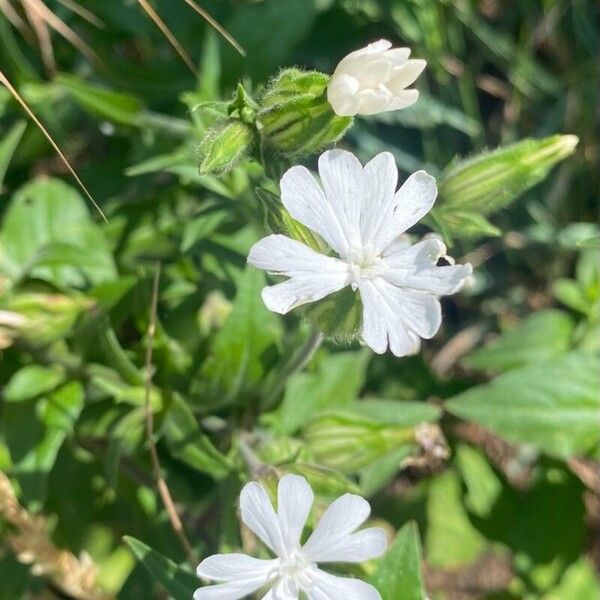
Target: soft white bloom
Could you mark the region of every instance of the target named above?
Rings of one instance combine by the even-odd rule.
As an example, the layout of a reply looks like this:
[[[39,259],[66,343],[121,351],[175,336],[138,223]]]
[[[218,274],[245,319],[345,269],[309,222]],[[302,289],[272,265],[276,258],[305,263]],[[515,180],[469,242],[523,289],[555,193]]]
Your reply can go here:
[[[441,308],[438,297],[458,291],[472,271],[471,265],[436,266],[438,259],[446,254],[446,249],[439,236],[429,236],[412,246],[402,234],[430,211],[437,194],[435,179],[422,170],[412,174],[396,192],[398,173],[392,154],[386,152],[379,154],[364,167],[352,153],[333,149],[320,155],[319,162],[320,185],[306,168],[296,165],[285,173],[280,182],[282,202],[292,217],[320,236],[336,253],[337,257],[320,254],[300,242],[281,235],[271,235],[257,242],[250,250],[248,262],[256,267],[290,278],[285,282],[262,289],[262,299],[270,310],[283,314],[300,305],[319,300],[349,285],[359,291],[363,307],[362,340],[377,353],[384,353],[388,347],[398,357],[418,352],[421,338],[428,339],[434,336],[441,324]]]
[[[391,48],[392,44],[386,40],[380,40],[347,55],[337,66],[332,76],[327,90],[328,100],[335,112],[342,116],[353,116],[357,114],[369,115],[387,111],[403,109],[415,103],[418,98],[418,90],[405,89],[413,83],[425,68],[427,61],[420,59],[409,59],[410,48]]]
[[[278,558],[263,561],[243,554],[214,555],[204,559],[197,569],[198,576],[223,583],[198,589],[194,595],[194,600],[238,600],[263,588],[269,588],[261,600],[298,600],[301,591],[310,600],[382,600],[379,592],[372,586],[358,579],[334,576],[318,568],[317,563],[338,562],[359,563],[383,554],[388,544],[384,531],[378,528],[370,528],[355,532],[370,515],[370,504],[360,496],[345,493],[327,508],[309,539],[301,546],[300,539],[314,499],[311,487],[303,477],[295,475],[285,475],[278,484],[278,509],[276,513],[264,488],[256,482],[248,483],[242,490],[240,498],[241,519]]]

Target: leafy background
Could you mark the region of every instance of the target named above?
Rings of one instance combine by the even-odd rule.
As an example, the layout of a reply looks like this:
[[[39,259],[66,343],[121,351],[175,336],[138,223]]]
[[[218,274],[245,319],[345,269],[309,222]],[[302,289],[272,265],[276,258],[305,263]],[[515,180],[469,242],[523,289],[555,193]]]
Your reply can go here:
[[[196,79],[136,1],[88,0],[84,6],[100,20],[91,24],[61,2],[46,3],[97,55],[92,61],[58,35],[52,35],[57,71],[45,70],[37,44],[0,14],[0,68],[56,139],[108,217],[107,224],[91,209],[46,141],[4,88],[0,88],[0,293],[1,399],[0,468],[11,480],[0,479],[0,598],[163,598],[188,598],[197,583],[157,493],[144,426],[145,367],[153,275],[161,263],[151,396],[156,441],[162,469],[196,556],[241,548],[258,555],[262,551],[238,524],[235,507],[241,484],[256,476],[272,487],[283,472],[303,473],[319,493],[319,507],[348,489],[370,497],[376,519],[396,537],[386,558],[352,571],[377,585],[385,599],[450,599],[598,600],[600,594],[600,263],[598,251],[600,7],[593,1],[339,0],[202,1],[202,5],[246,48],[244,59],[182,2],[162,0],[153,3],[200,71]],[[210,120],[197,106],[229,99],[239,79],[254,94],[284,66],[297,65],[329,72],[346,52],[383,37],[408,46],[429,64],[418,104],[403,111],[357,121],[342,143],[365,160],[383,149],[392,151],[404,176],[419,167],[446,178],[459,159],[532,137],[545,141],[516,146],[494,159],[507,175],[484,193],[460,191],[454,206],[450,183],[432,226],[450,238],[452,255],[475,265],[475,277],[466,291],[444,302],[444,329],[414,358],[377,357],[359,346],[324,343],[304,369],[293,368],[295,352],[311,339],[310,326],[294,314],[284,319],[266,311],[259,297],[265,276],[244,266],[248,247],[266,231],[254,188],[265,180],[259,164],[247,162],[222,177],[197,174],[198,146]],[[557,133],[578,135],[577,151],[544,160],[544,152],[560,142]],[[76,587],[76,572],[86,560],[98,567],[97,580]],[[61,571],[68,555],[77,564]]]

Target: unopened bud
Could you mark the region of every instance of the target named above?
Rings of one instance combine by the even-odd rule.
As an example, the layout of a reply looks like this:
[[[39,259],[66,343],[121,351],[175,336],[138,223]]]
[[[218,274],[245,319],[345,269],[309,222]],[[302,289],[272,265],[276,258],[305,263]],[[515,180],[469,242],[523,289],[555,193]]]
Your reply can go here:
[[[257,123],[263,139],[264,146],[283,156],[290,158],[315,153],[339,140],[351,125],[353,121],[352,117],[344,117],[336,115],[327,99],[326,92],[329,76],[318,72],[304,72],[297,69],[287,69],[271,84],[261,99],[257,119]]]
[[[432,217],[446,234],[467,237],[482,235],[498,235],[499,231],[486,220],[485,216],[505,207],[529,189],[544,179],[554,165],[573,153],[578,143],[578,138],[573,135],[555,135],[542,139],[527,139],[505,147],[454,163],[446,170],[438,181],[438,187],[440,199],[438,205],[431,213]]]
[[[324,416],[313,421],[304,431],[303,436],[310,450],[318,463],[337,470],[345,474],[355,473],[359,470],[387,454],[392,450],[404,446],[415,446],[415,437],[414,428],[402,426],[388,426],[379,424],[353,416],[340,414],[338,415]]]
[[[200,144],[199,150],[200,158],[198,168],[200,175],[213,174],[223,174],[234,168],[250,151],[253,141],[253,132],[250,126],[237,119],[230,119],[216,125],[208,131]]]

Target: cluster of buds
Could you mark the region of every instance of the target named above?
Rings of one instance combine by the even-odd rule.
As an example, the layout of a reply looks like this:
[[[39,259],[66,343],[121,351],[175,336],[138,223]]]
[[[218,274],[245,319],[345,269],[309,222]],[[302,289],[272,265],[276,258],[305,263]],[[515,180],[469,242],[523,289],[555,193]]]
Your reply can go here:
[[[408,107],[418,99],[418,91],[408,88],[427,65],[424,60],[409,60],[410,50],[406,48],[391,48],[391,42],[380,40],[343,58],[331,76],[317,71],[305,71],[295,68],[284,69],[266,88],[255,103],[241,86],[227,109],[227,114],[207,131],[200,145],[199,170],[201,174],[221,174],[230,170],[254,151],[259,159],[268,158],[267,164],[279,159],[288,160],[316,153],[340,140],[351,125],[355,115],[369,115]]]

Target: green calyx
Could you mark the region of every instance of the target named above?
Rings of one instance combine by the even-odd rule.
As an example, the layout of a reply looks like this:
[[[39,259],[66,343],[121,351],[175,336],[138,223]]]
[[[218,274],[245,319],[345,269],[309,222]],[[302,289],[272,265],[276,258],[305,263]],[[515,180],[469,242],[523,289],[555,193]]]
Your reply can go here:
[[[257,116],[257,126],[261,135],[264,148],[275,152],[288,158],[295,158],[315,153],[336,142],[341,138],[354,121],[351,117],[342,117],[335,114],[326,97],[326,92],[329,76],[315,71],[306,72],[296,69],[286,69],[272,82],[263,95],[259,103],[260,107]]]

